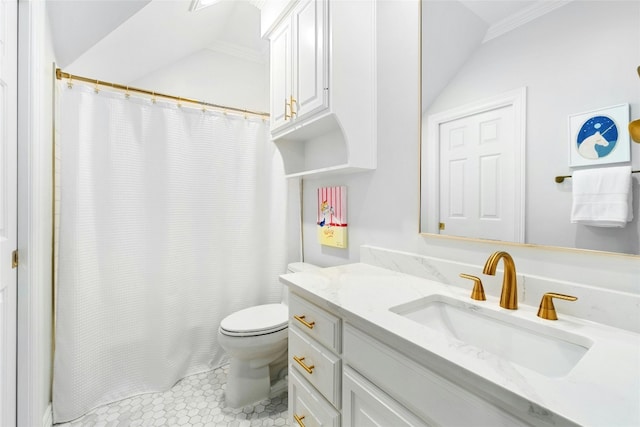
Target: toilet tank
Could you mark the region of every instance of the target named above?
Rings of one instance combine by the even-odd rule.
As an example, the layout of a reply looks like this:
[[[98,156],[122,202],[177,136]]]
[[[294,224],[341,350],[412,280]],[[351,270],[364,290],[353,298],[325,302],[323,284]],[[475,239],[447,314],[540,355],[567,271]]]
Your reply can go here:
[[[301,262],[295,262],[287,264],[287,273],[293,273],[300,272],[309,271],[322,268],[315,265],[309,263]],[[288,286],[283,284],[282,303],[288,306]]]

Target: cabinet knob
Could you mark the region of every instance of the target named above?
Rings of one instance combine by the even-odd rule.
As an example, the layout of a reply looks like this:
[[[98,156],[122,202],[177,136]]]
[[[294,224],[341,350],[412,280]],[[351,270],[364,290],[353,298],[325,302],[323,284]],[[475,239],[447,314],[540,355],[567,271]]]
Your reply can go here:
[[[553,301],[553,297],[554,298],[570,301],[576,301],[577,297],[562,294],[554,293],[545,293],[542,298],[537,315],[539,317],[549,320],[556,320],[558,319]]]
[[[465,273],[461,273],[458,275],[462,278],[468,279],[474,281],[474,286],[471,294],[471,298],[475,300],[484,301],[486,300],[484,289],[482,284],[481,279],[475,276],[466,274]]]
[[[313,329],[315,324],[315,321],[308,322],[305,320],[306,316],[304,315],[294,315],[294,319],[298,321],[308,328],[311,329]]]

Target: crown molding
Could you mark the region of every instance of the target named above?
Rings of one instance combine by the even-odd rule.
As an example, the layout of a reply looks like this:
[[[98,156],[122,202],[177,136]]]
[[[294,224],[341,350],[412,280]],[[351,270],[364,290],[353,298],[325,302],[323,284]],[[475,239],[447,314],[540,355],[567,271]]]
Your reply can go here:
[[[540,1],[500,21],[488,28],[482,43],[486,42],[502,35],[538,18],[572,2],[574,0],[549,0],[545,1]]]
[[[258,51],[235,44],[221,41],[215,41],[207,46],[207,49],[213,51],[246,60],[263,64],[268,61],[268,53],[266,49],[262,51]]]

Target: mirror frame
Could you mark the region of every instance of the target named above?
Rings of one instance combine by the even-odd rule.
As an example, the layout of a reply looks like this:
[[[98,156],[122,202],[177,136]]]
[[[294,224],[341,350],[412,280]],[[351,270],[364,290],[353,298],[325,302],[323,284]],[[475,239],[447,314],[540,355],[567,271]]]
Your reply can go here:
[[[541,250],[546,250],[568,252],[579,254],[598,254],[608,256],[617,256],[625,258],[636,258],[640,259],[640,254],[633,254],[569,247],[545,245],[529,243],[522,243],[457,236],[442,235],[440,234],[423,232],[422,215],[422,205],[424,201],[422,196],[423,184],[422,160],[423,158],[423,132],[422,91],[424,83],[423,78],[423,24],[422,20],[423,6],[423,2],[428,0],[418,0],[419,4],[419,12],[418,16],[419,24],[419,101],[419,121],[418,119],[419,144],[418,151],[419,157],[418,192],[418,231],[420,235],[426,239],[439,239],[451,241],[463,241],[484,244],[489,244],[494,245],[498,244],[507,246],[529,248]],[[640,66],[638,72],[640,76]]]

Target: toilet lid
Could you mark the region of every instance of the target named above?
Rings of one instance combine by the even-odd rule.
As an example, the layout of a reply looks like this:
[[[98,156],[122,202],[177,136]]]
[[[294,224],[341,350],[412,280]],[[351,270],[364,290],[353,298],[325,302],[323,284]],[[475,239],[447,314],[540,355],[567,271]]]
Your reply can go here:
[[[267,304],[247,308],[233,313],[221,320],[220,331],[227,335],[263,335],[279,331],[286,328],[288,323],[288,306],[281,304]]]

